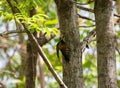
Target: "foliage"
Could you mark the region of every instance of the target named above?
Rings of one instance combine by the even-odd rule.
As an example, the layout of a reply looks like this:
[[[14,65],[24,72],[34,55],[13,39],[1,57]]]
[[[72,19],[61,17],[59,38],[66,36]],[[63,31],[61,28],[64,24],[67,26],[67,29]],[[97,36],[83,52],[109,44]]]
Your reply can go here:
[[[7,3],[6,0],[1,0],[0,3],[0,30],[1,28],[0,33],[2,33],[5,31],[15,30],[17,28],[16,25],[15,21],[22,20],[22,23],[24,23],[28,25],[28,30],[30,30],[32,32],[36,31],[39,32],[41,31],[45,33],[50,37],[52,31],[56,36],[54,39],[42,47],[45,53],[49,59],[52,64],[54,68],[61,77],[62,79],[62,62],[61,57],[58,59],[56,55],[55,46],[58,41],[59,32],[58,29],[55,28],[55,26],[58,22],[56,15],[55,5],[53,1],[54,0],[17,0],[19,1],[18,5],[15,1],[16,0],[11,0],[12,2],[21,13],[15,13],[17,14],[13,15],[11,9]],[[0,46],[2,45],[2,46],[6,44],[6,46],[1,48],[1,46],[0,49],[0,78],[7,87],[8,88],[24,88],[25,80],[24,74],[21,74],[22,66],[22,58],[20,52],[20,48],[21,44],[20,43],[19,34],[11,34],[11,36],[9,35],[4,36],[4,38],[0,36]],[[85,82],[86,88],[92,88],[97,86],[97,72],[96,63],[97,65],[96,56],[96,42],[93,42],[89,44],[89,49],[86,49],[84,53],[83,54],[83,66]],[[83,40],[85,36],[87,36],[88,33],[95,28],[95,22],[90,20],[87,20],[82,18],[82,22],[79,24],[80,40]],[[47,87],[48,88],[58,88],[58,85],[51,74],[48,70],[45,64],[44,67],[46,80],[47,79],[50,81],[46,81]],[[87,17],[94,19],[94,14],[89,12],[83,11],[85,10],[78,9],[78,11],[81,15],[85,15]],[[34,15],[33,17],[29,17],[29,12],[33,7],[37,7],[38,14]],[[93,9],[93,3],[91,3],[86,5],[84,6],[89,8]],[[80,3],[86,3],[90,0],[76,0]],[[117,30],[116,31],[117,35],[118,33],[118,37],[120,36],[120,32]],[[24,34],[25,37],[24,42],[26,45],[26,35]],[[118,75],[118,83],[120,86],[120,80]],[[118,64],[120,63],[120,60],[118,59],[117,60]],[[119,57],[118,53],[116,53],[117,58]],[[120,74],[120,72],[118,69],[118,74]],[[116,30],[118,28],[119,29],[118,25],[116,28]],[[119,70],[119,65],[118,67]]]

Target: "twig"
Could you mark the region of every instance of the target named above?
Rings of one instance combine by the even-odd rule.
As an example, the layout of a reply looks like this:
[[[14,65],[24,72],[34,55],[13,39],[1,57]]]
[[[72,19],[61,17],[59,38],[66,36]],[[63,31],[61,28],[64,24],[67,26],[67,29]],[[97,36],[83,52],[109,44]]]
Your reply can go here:
[[[118,47],[116,47],[116,50],[120,56],[120,49],[119,51]]]
[[[94,13],[94,10],[93,9],[84,7],[79,4],[77,4],[77,8],[90,12]]]
[[[88,2],[84,3],[78,3],[77,1],[77,4],[83,5],[87,5],[95,1],[93,0],[89,0]]]
[[[94,22],[96,21],[92,19],[81,15],[79,13],[78,15],[79,17],[84,19],[89,20]]]
[[[0,32],[0,36],[2,36],[2,37],[10,34],[17,33],[25,33],[25,31],[23,30],[12,30],[10,31],[5,32],[1,33]]]
[[[92,25],[90,26],[78,26],[81,27],[88,28],[93,27],[96,25]]]
[[[117,17],[120,18],[120,15],[116,14],[113,15]]]
[[[89,12],[94,13],[94,10],[93,9],[84,7],[77,3],[77,8],[84,10],[84,11],[88,11]],[[120,18],[120,15],[116,14],[113,15],[117,17]]]
[[[15,78],[17,78],[16,74],[13,72],[6,70],[0,70],[0,74],[1,73],[7,74],[15,76]]]
[[[85,49],[88,44],[93,41],[93,38],[96,34],[96,29],[93,30],[85,37],[81,43],[81,48],[83,53]],[[119,51],[117,44],[116,47],[115,48],[119,55],[120,55],[120,49]],[[115,42],[117,43],[117,41]]]
[[[83,53],[87,45],[91,42],[92,42],[93,38],[94,36],[95,38],[96,32],[95,28],[94,30],[93,30],[85,37],[81,43],[81,48]]]

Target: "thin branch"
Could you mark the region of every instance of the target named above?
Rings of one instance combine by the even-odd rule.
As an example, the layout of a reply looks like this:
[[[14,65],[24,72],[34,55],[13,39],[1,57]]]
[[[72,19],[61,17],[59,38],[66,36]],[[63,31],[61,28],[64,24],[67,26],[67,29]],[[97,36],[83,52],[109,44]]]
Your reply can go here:
[[[87,28],[94,27],[96,25],[93,25],[89,26],[80,26],[78,27]]]
[[[84,51],[85,50],[87,45],[91,42],[93,41],[93,37],[97,36],[96,35],[96,29],[93,30],[85,37],[81,43],[81,48],[83,53]],[[120,49],[119,51],[117,44],[116,47],[115,48],[119,55],[120,55]],[[117,41],[115,42],[117,43]]]
[[[77,8],[84,10],[84,11],[88,11],[89,12],[94,13],[94,10],[93,9],[84,7],[77,3]],[[120,18],[120,15],[116,14],[113,15],[117,17]]]
[[[120,18],[120,15],[116,14],[113,15],[117,17]]]
[[[84,19],[89,20],[94,22],[96,21],[92,19],[81,15],[79,13],[78,15],[79,17]]]
[[[52,66],[47,57],[43,51],[41,47],[36,39],[32,33],[29,33],[31,32],[27,30],[25,26],[24,27],[30,39],[30,41],[32,41],[34,49],[38,49],[38,52],[41,56],[46,64],[48,68],[51,72],[61,87],[62,86],[63,88],[67,88],[67,87],[58,75]]]
[[[92,4],[90,3],[94,2],[94,0],[89,0],[88,2],[84,3],[78,3],[78,2],[75,4],[85,5]]]
[[[93,9],[84,7],[79,4],[77,4],[77,8],[81,9],[82,10],[88,11],[89,12],[94,13],[94,10]]]
[[[118,47],[116,47],[116,50],[120,56],[120,49],[119,51]]]
[[[18,78],[16,74],[14,72],[6,70],[0,70],[0,73],[8,74],[14,76],[16,78]]]
[[[37,38],[38,41],[41,46],[42,46],[48,42],[55,37],[55,36],[52,32],[50,37],[49,37],[45,35],[41,34],[40,36],[42,37]],[[10,30],[12,31],[7,31],[6,33],[6,31],[2,33],[0,33],[0,36],[6,38],[8,37],[8,35],[13,34],[22,33],[26,33],[25,30]],[[17,36],[15,35],[13,36],[9,36],[11,37]],[[0,46],[1,48],[1,44]]]
[[[6,31],[2,33],[0,33],[0,37],[1,35],[2,37],[10,34],[19,33],[25,33],[25,31],[23,30],[10,30],[12,31],[7,31],[6,33]]]
[[[81,43],[81,48],[83,53],[85,49],[88,44],[93,41],[93,36],[94,38],[96,34],[96,30],[95,29],[93,30],[85,37]]]
[[[77,2],[75,3],[81,5],[86,5],[90,4],[94,2],[94,0],[89,0],[89,1],[85,3],[81,3]],[[117,0],[112,0],[115,1]]]
[[[34,48],[35,50],[36,48],[39,54],[40,54],[47,66],[50,72],[52,73],[56,80],[62,88],[67,88],[67,87],[58,75],[54,69],[46,56],[38,42],[34,36],[29,30],[28,32],[26,25],[24,23],[20,23],[22,24],[26,33],[27,33],[30,40],[30,42],[31,40]],[[13,10],[14,10],[13,6],[11,4],[10,0],[7,0],[7,1],[9,5],[12,9]],[[15,13],[17,12],[15,11],[14,11]],[[20,12],[19,10],[18,12]],[[19,21],[21,22],[21,20]]]
[[[46,33],[43,34],[41,31],[40,34],[38,35],[40,35],[37,39],[40,45],[41,46],[45,45],[47,43],[56,36],[52,33],[51,33],[50,37],[46,35]]]

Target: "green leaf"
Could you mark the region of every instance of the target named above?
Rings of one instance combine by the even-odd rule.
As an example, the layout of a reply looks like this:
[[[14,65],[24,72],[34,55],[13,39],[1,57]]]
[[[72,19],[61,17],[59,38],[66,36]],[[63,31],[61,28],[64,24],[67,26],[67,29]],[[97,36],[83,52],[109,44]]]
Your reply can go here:
[[[59,23],[57,22],[59,21],[55,19],[53,20],[46,20],[44,24],[44,25],[48,26],[46,25],[51,25]]]
[[[46,32],[49,37],[51,36],[51,30],[50,32],[51,29],[50,28],[46,28]]]
[[[56,35],[58,32],[59,34],[59,30],[56,28],[52,28],[52,32]]]
[[[62,71],[62,66],[56,66],[55,69],[61,71]]]

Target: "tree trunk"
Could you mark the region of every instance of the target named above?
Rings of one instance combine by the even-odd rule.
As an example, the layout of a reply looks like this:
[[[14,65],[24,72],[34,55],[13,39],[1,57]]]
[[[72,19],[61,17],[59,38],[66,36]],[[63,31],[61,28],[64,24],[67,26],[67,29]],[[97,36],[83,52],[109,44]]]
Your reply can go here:
[[[77,18],[77,12],[75,0],[55,0],[56,6],[57,4],[57,9],[59,21],[61,33],[64,35],[64,40],[66,44],[66,46],[68,46],[70,50],[69,53],[69,62],[66,62],[63,58],[63,80],[67,86],[69,88],[83,88],[83,79],[82,62],[82,56],[80,48],[80,42],[79,38],[80,39],[78,27]]]
[[[26,61],[26,72],[25,70],[26,76],[26,87],[24,88],[35,88],[35,84],[36,70],[36,64],[37,58],[37,54],[32,47],[32,44],[31,46],[30,41],[27,45],[27,49],[28,57]]]
[[[27,44],[27,51],[28,57],[26,61],[26,68],[25,72],[26,76],[26,83],[25,88],[35,88],[35,84],[36,72],[36,65],[38,53],[36,50],[36,49],[33,48],[34,44],[33,46],[32,41],[31,42],[29,38],[29,42]],[[31,11],[30,9],[30,17],[32,17],[35,13],[36,15],[36,10],[34,7]],[[34,33],[34,36],[37,37],[37,35],[38,34]]]
[[[115,44],[116,46],[115,37],[114,25],[113,18],[113,11],[112,0],[95,0],[95,12],[96,26],[97,42],[97,58],[98,74],[98,88],[117,88],[117,84],[116,71],[116,66],[115,49]]]

